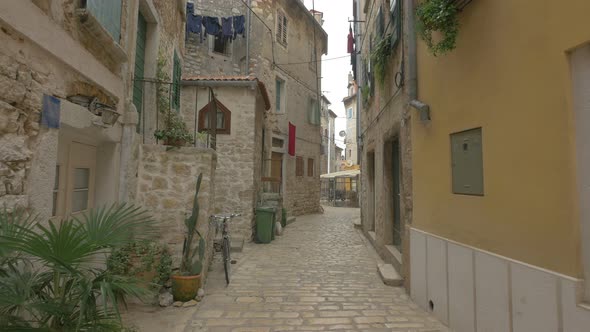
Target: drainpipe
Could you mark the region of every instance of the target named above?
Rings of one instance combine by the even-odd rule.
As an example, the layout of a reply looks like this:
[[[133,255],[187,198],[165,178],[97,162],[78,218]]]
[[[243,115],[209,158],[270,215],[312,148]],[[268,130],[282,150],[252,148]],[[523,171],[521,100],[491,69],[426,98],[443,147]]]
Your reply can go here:
[[[421,121],[425,122],[430,120],[430,112],[429,105],[422,102],[417,99],[417,55],[415,23],[414,6],[414,0],[406,0],[407,16],[407,26],[408,32],[407,36],[408,62],[408,80],[407,78],[409,101],[410,99],[410,105],[419,111]]]
[[[363,62],[359,52],[358,54],[357,52],[356,67],[357,78],[355,78],[356,88],[356,96],[357,94],[356,103],[357,104],[356,111],[356,117],[357,155],[357,159],[356,161],[357,165],[360,165],[362,160],[361,155],[362,148],[361,119],[361,102],[362,94],[359,88],[359,82],[363,76],[362,69],[363,71],[362,64]],[[361,40],[362,33],[361,30],[361,23],[359,22],[355,22],[355,26],[356,40]],[[359,21],[361,17],[361,13],[360,0],[357,0],[355,4],[356,4],[356,11],[359,17],[355,17],[354,20]],[[361,51],[355,47],[354,52]]]
[[[246,64],[245,75],[249,77],[250,71],[250,46],[251,14],[251,10],[247,10],[247,24],[246,31],[247,35],[246,40]],[[251,0],[248,0],[248,8],[251,8]]]
[[[330,114],[328,114],[328,125],[329,129],[328,142],[328,164],[327,173],[330,174],[331,172],[331,147],[333,139],[332,138],[332,121],[333,121]]]

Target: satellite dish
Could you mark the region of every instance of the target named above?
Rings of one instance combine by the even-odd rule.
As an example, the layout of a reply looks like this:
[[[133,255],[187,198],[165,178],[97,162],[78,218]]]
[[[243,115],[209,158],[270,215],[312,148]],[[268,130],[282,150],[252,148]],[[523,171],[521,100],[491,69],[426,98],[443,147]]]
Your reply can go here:
[[[346,136],[346,132],[343,130],[339,132],[339,136],[341,137],[345,137]]]

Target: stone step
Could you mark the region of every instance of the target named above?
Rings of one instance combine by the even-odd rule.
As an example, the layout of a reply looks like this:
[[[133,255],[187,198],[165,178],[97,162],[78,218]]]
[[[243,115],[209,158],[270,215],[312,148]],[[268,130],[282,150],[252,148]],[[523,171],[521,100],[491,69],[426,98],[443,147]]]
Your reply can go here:
[[[358,229],[362,228],[362,224],[360,218],[359,219],[355,219],[353,220],[353,224],[355,228],[360,228]]]
[[[377,269],[382,280],[385,285],[396,287],[401,287],[403,284],[403,280],[399,273],[395,269],[392,264],[378,264]]]
[[[295,222],[296,221],[296,217],[292,217],[294,216],[290,217],[287,217],[287,219],[286,224],[288,225]]]

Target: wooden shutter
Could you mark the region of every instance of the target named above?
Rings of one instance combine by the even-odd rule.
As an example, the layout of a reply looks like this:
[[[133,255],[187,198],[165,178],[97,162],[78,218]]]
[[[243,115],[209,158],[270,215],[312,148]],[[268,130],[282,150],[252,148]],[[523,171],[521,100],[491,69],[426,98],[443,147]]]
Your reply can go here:
[[[309,177],[313,177],[314,175],[314,159],[310,158],[308,158],[308,168],[307,172]]]
[[[86,4],[86,8],[101,24],[109,33],[118,44],[120,39],[121,21],[121,15],[122,9],[121,0],[87,0]]]
[[[287,45],[287,41],[288,25],[288,21],[286,16],[283,12],[283,29],[282,34],[283,32],[282,41],[284,45]]]
[[[173,94],[172,98],[173,98],[172,102],[173,108],[174,108],[178,111],[179,110],[180,102],[180,89],[181,69],[180,60],[175,51],[174,55],[173,78]]]
[[[145,50],[147,26],[147,22],[140,12],[138,18],[138,24],[136,46],[134,77],[133,92],[133,102],[138,112],[141,112],[142,110],[144,87],[144,82],[141,80],[144,78],[145,56]],[[139,125],[138,128],[139,131]]]
[[[296,159],[296,176],[303,176],[304,174],[304,161],[303,157],[299,156],[297,156]]]
[[[277,41],[282,43],[283,29],[283,13],[279,10],[277,10],[277,24],[276,39]]]

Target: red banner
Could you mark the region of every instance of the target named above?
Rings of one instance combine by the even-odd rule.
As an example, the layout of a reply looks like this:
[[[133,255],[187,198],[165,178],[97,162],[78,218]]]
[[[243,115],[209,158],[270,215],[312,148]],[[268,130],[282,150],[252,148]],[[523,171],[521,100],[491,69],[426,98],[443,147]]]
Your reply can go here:
[[[296,131],[296,126],[289,122],[289,136],[288,151],[289,155],[294,156],[295,156],[295,151]]]

